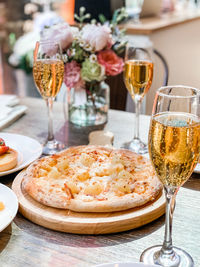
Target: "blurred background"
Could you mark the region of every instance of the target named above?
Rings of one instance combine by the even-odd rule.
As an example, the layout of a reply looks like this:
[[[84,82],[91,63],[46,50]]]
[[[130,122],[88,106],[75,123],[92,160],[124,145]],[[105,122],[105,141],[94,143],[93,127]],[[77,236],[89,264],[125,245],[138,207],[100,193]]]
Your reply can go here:
[[[16,94],[22,97],[27,96],[39,97],[35,88],[32,76],[32,55],[35,44],[43,27],[52,25],[60,21],[66,21],[70,24],[74,24],[74,13],[78,13],[80,7],[84,6],[91,15],[92,18],[99,19],[99,14],[103,14],[109,20],[116,9],[124,6],[127,10],[129,17],[122,25],[127,32],[127,38],[135,40],[136,46],[146,47],[150,49],[157,49],[166,61],[169,73],[169,83],[182,83],[200,88],[199,68],[200,70],[200,40],[199,33],[200,21],[199,0],[34,0],[30,1],[26,0],[0,0],[0,93]],[[128,100],[122,77],[116,77],[110,82],[111,90],[111,108],[134,111]],[[150,114],[155,91],[162,84],[166,74],[166,70],[160,57],[155,56],[156,70],[154,76],[154,81],[152,88],[147,96],[149,100],[144,103],[143,113]]]

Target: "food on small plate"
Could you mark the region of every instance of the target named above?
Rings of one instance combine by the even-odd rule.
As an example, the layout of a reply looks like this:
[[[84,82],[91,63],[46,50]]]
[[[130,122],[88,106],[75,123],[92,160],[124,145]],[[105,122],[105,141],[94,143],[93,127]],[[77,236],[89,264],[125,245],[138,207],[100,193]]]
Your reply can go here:
[[[13,168],[17,165],[17,161],[18,155],[17,151],[13,149],[6,146],[5,142],[1,137],[0,140],[0,172],[6,171],[9,170]]]
[[[0,155],[5,154],[9,149],[9,147],[5,145],[5,141],[1,138],[0,139]]]
[[[119,211],[141,206],[150,201],[155,200],[162,190],[162,186],[155,174],[149,160],[142,156],[127,150],[116,150],[112,148],[108,148],[97,146],[79,146],[77,147],[71,147],[61,152],[54,155],[42,158],[31,164],[26,171],[22,184],[22,188],[33,198],[37,201],[45,205],[53,207],[81,212],[106,212]]]
[[[0,211],[4,210],[5,207],[3,202],[0,201]]]

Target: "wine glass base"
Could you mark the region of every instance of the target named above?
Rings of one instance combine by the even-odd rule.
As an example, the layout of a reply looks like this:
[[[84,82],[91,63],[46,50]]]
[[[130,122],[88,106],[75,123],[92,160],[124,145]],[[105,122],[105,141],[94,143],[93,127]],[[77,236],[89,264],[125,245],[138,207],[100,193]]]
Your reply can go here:
[[[130,150],[138,154],[144,154],[148,153],[148,146],[145,144],[139,139],[134,139],[129,142],[124,143],[121,147],[122,148]]]
[[[175,247],[173,247],[173,251],[175,252],[170,259],[166,259],[166,257],[162,257],[161,261],[160,259],[159,261],[157,258],[162,247],[161,245],[157,245],[159,246],[154,246],[147,249],[143,252],[140,258],[140,261],[145,263],[148,264],[157,264],[165,267],[192,267],[194,266],[194,262],[191,256],[185,251],[179,248]]]
[[[62,143],[56,140],[51,140],[53,141],[47,141],[43,146],[43,155],[52,155],[64,149],[65,147],[66,146]]]

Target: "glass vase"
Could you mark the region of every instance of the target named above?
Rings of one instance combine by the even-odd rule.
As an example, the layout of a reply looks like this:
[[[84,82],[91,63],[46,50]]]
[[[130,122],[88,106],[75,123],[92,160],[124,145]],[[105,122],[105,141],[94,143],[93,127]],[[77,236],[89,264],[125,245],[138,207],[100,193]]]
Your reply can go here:
[[[72,88],[68,90],[68,120],[72,123],[79,126],[87,126],[98,125],[106,123],[108,118],[109,101],[110,95],[110,89],[108,84],[103,81],[102,82],[88,83],[84,86],[86,87],[77,89]]]

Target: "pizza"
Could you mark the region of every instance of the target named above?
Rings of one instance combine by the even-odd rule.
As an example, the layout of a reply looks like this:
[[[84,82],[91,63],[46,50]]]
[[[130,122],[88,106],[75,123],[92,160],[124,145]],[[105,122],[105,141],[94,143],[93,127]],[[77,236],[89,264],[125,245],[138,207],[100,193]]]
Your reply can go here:
[[[71,210],[79,212],[108,212],[124,210],[143,205],[148,202],[154,200],[162,190],[162,186],[155,174],[149,160],[142,156],[127,150],[115,149],[97,146],[79,146],[75,147],[71,147],[59,153],[39,159],[27,168],[22,184],[23,189],[33,198],[37,201],[45,205],[52,207]]]

